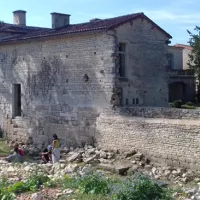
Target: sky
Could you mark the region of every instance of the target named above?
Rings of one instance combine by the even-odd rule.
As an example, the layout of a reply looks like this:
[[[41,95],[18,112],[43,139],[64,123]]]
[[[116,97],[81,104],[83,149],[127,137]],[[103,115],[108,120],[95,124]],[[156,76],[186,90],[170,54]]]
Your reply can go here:
[[[119,16],[138,12],[142,12],[146,15],[157,24],[166,31],[173,37],[172,44],[180,43],[183,44],[188,44],[189,36],[186,30],[194,31],[195,26],[200,26],[200,0],[6,0],[0,0],[0,20],[9,23],[13,23],[13,16],[12,12],[16,10],[23,10],[27,11],[27,25],[34,26],[51,27],[51,17],[50,13],[53,12],[65,13],[71,15],[70,23],[77,23],[86,22],[94,18],[101,18],[101,19]]]

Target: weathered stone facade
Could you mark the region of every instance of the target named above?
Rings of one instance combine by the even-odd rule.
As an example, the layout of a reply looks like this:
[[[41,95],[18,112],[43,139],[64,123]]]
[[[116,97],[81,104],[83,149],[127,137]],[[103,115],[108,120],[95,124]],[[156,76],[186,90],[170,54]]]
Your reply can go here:
[[[97,129],[96,136],[98,144],[105,149],[117,149],[126,151],[132,148],[134,148],[140,151],[156,163],[161,164],[169,164],[170,166],[183,167],[199,170],[200,159],[199,161],[200,153],[200,148],[199,144],[200,138],[199,130],[200,126],[200,111],[184,110],[164,108],[149,108],[128,108],[118,111],[106,111],[100,115],[97,121]]]
[[[137,19],[130,20],[112,29],[104,31],[95,31],[50,37],[26,39],[13,41],[3,39],[0,45],[0,87],[1,123],[1,127],[5,132],[8,139],[36,144],[40,147],[51,142],[53,133],[57,133],[59,138],[61,138],[64,144],[71,145],[80,145],[95,141],[96,121],[98,117],[104,109],[111,109],[116,106],[127,104],[127,98],[129,102],[128,107],[133,105],[133,99],[137,98],[140,105],[147,106],[166,106],[168,101],[168,97],[166,69],[167,59],[166,60],[167,42],[170,37],[167,33],[152,24],[143,14],[139,14]],[[125,68],[126,72],[125,81],[119,75],[119,56],[118,47],[121,42],[126,43],[126,59]],[[16,98],[16,92],[13,92],[15,84],[20,84],[16,87],[21,87],[20,91],[21,105],[21,116],[15,116]]]
[[[132,23],[127,23],[117,29],[116,32],[118,40],[118,43],[123,43],[127,44],[126,54],[127,54],[126,60],[125,79],[118,79],[117,83],[118,87],[121,87],[123,91],[123,105],[130,106],[136,106],[140,105],[151,106],[168,106],[168,87],[167,83],[168,79],[167,73],[167,60],[166,55],[168,50],[168,46],[165,42],[168,40],[167,36],[160,32],[158,29],[152,28],[152,24],[145,20],[138,19]],[[138,99],[138,104],[136,104],[135,99]]]
[[[7,132],[9,139],[27,140],[30,135],[35,143],[45,142],[48,143],[53,133],[56,132],[58,136],[71,145],[87,141],[94,136],[96,118],[102,109],[110,104],[114,78],[112,73],[114,66],[112,55],[114,47],[113,37],[103,34],[89,34],[84,36],[75,36],[53,40],[41,41],[34,41],[13,45],[1,46],[0,50],[1,85],[0,89],[1,97],[1,109],[7,119],[9,119],[4,121],[3,129]],[[12,91],[12,84],[21,84],[22,116],[12,119],[12,102],[13,98]],[[17,123],[14,128],[11,123]]]

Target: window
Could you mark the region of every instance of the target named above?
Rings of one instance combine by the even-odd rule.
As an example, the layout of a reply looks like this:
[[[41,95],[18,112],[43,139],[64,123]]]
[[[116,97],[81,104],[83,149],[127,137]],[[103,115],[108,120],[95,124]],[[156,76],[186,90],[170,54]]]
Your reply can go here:
[[[139,102],[139,99],[137,97],[136,99],[136,103],[138,106]]]
[[[125,56],[126,50],[126,44],[122,43],[119,43],[119,50],[118,48],[119,56],[119,73],[120,77],[125,77],[125,72],[126,58],[126,54]]]
[[[135,102],[135,98],[132,99],[132,103],[134,106]]]
[[[167,54],[168,66],[168,67],[173,68],[173,54]]]
[[[12,93],[13,97],[12,109],[13,111],[13,117],[20,116],[21,116],[21,84],[13,84],[13,95]]]

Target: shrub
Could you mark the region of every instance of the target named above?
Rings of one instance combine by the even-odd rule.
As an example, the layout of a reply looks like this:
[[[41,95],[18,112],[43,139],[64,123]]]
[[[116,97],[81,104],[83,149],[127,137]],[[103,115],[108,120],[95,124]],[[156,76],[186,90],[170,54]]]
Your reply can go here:
[[[192,105],[185,105],[187,104],[183,105],[182,104],[181,108],[186,109],[196,109],[196,107]]]
[[[167,193],[164,188],[163,188],[153,181],[146,177],[140,176],[133,180],[128,180],[124,183],[123,184],[122,188],[113,196],[113,200],[170,200],[172,199]]]
[[[194,106],[195,105],[191,102],[187,102],[186,105],[190,106]]]
[[[17,182],[12,185],[13,186],[8,187],[8,191],[11,192],[15,193],[19,193],[23,192],[28,191],[26,185],[25,187],[25,183],[23,182]]]
[[[10,192],[5,188],[0,188],[0,199],[3,200],[15,200],[16,199],[16,195],[12,192]]]
[[[28,191],[37,191],[39,189],[40,185],[41,185],[46,182],[50,180],[47,176],[36,174],[29,177],[29,178],[25,183],[26,187]]]
[[[27,181],[23,182],[17,182],[12,185],[8,187],[8,192],[17,193],[25,192],[29,191],[33,191],[34,192],[38,190],[40,186],[41,185],[50,180],[49,179],[47,176],[35,174],[35,175],[30,176]]]
[[[76,178],[68,177],[66,174],[63,179],[57,182],[60,182],[64,188],[78,188],[79,187],[79,183],[78,178]]]
[[[110,191],[109,183],[105,176],[99,173],[90,172],[90,173],[83,176],[79,179],[79,188],[82,193],[91,194],[108,194]]]
[[[16,195],[12,192],[11,193],[8,189],[9,183],[4,176],[1,180],[0,178],[0,199],[3,200],[14,200],[16,199]]]
[[[181,100],[174,100],[176,101],[172,102],[172,107],[177,108],[181,108],[181,105],[183,105],[183,101]]]
[[[56,180],[52,180],[52,179],[44,183],[45,188],[46,187],[53,188],[57,186],[57,181]]]

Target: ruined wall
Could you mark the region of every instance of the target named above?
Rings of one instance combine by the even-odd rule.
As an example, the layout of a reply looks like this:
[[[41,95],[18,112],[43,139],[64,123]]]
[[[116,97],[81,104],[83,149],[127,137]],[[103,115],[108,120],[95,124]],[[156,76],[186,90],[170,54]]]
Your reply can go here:
[[[9,138],[18,141],[24,141],[32,139],[33,142],[42,145],[49,143],[52,139],[52,134],[56,132],[62,140],[69,145],[80,144],[90,140],[94,137],[95,123],[101,109],[109,107],[110,103],[113,86],[113,69],[114,65],[112,56],[114,49],[113,37],[104,34],[96,33],[86,35],[74,36],[51,40],[31,41],[24,43],[13,44],[0,46],[0,104],[1,112],[4,113],[3,127]],[[13,84],[21,84],[22,116],[12,119],[12,115],[13,92],[12,93]]]
[[[119,79],[118,86],[122,88],[123,92],[123,105],[127,105],[128,100],[128,106],[134,106],[134,99],[139,99],[139,105],[150,106],[167,106],[168,102],[168,93],[167,78],[168,78],[166,70],[167,63],[167,59],[166,55],[168,50],[168,46],[166,42],[169,38],[157,29],[152,27],[152,24],[143,19],[139,19],[132,22],[123,25],[116,29],[117,37],[119,43],[125,43],[126,47],[126,58],[125,62],[126,66],[125,71],[125,77],[128,79]]]
[[[113,149],[128,150],[131,148],[137,149],[148,157],[153,161],[159,164],[168,164],[174,166],[186,167],[199,170],[200,159],[199,161],[200,153],[200,135],[199,131],[200,127],[200,110],[187,110],[164,108],[124,108],[124,109],[113,111],[106,111],[99,116],[97,123],[97,130],[96,135],[98,144],[106,149]]]

